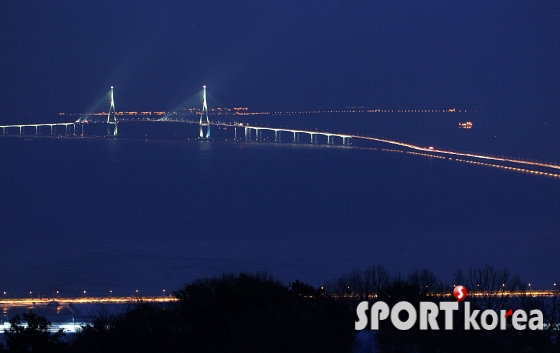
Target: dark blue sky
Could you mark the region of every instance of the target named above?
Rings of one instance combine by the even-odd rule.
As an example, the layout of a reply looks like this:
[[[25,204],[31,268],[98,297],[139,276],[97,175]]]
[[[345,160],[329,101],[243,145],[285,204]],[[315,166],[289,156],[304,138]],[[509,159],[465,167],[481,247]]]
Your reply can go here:
[[[169,110],[198,92],[203,83],[224,106],[247,106],[253,109],[279,109],[347,106],[437,108],[453,107],[558,106],[560,101],[560,1],[496,1],[492,0],[420,1],[261,1],[133,1],[127,0],[101,1],[39,1],[19,0],[0,3],[0,113],[37,112],[84,112],[114,84],[117,110]]]

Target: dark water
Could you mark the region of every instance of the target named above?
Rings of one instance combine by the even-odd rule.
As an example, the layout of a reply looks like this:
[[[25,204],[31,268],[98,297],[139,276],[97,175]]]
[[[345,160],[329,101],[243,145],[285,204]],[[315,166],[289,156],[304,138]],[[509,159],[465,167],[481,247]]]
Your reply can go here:
[[[560,217],[560,179],[526,174],[407,154],[354,147],[259,143],[215,142],[93,138],[36,138],[29,140],[12,136],[0,137],[1,182],[0,203],[2,254],[0,258],[0,290],[21,296],[30,291],[48,294],[57,289],[71,296],[79,293],[129,295],[138,290],[145,294],[161,294],[165,288],[168,292],[197,277],[218,274],[224,271],[268,271],[286,282],[299,279],[315,285],[358,267],[382,262],[392,273],[426,267],[449,281],[458,267],[493,265],[507,269],[540,288],[560,280]]]

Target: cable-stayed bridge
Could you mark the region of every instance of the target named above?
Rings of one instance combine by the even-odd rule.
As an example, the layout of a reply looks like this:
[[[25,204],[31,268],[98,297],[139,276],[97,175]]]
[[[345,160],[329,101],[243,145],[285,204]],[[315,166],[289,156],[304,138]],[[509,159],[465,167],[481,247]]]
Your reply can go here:
[[[451,151],[421,146],[403,142],[356,134],[337,133],[325,131],[286,128],[280,127],[257,126],[240,123],[213,122],[209,120],[206,96],[206,85],[204,85],[202,109],[198,121],[173,119],[169,116],[151,121],[162,123],[186,123],[199,125],[199,140],[211,140],[211,126],[232,128],[234,132],[234,141],[264,141],[263,132],[274,133],[274,143],[286,142],[352,146],[358,141],[371,141],[399,147],[401,152],[424,155],[431,157],[454,159],[461,162],[472,163],[494,167],[556,177],[560,178],[560,174],[541,170],[527,169],[528,167],[545,168],[560,171],[560,165],[514,158]],[[87,123],[87,115],[73,122],[46,123],[36,124],[17,124],[0,126],[3,135],[41,135],[45,134],[60,135],[84,136]],[[111,86],[110,97],[110,109],[106,120],[107,128],[107,136],[118,136],[118,125],[119,121],[116,116],[113,92],[113,86]]]
[[[399,147],[399,150],[391,150],[398,152],[403,152],[431,157],[448,159],[463,162],[528,173],[555,177],[560,179],[560,166],[555,164],[479,154],[458,152],[427,147],[391,140],[355,134],[336,133],[325,131],[296,129],[262,126],[254,126],[241,123],[207,122],[200,125],[200,121],[165,119],[151,120],[158,123],[176,123],[199,124],[202,137],[198,137],[202,141],[209,141],[211,127],[225,127],[234,129],[234,141],[264,141],[263,132],[274,133],[274,142],[281,143],[303,143],[352,146],[358,141],[372,141]],[[69,123],[65,122],[41,124],[21,124],[0,126],[3,135],[20,135],[33,136],[45,134],[58,135],[79,136],[83,136],[88,121]],[[550,169],[554,171],[539,170],[538,168]],[[116,131],[117,122],[114,128],[108,130]],[[537,169],[527,169],[531,167]]]

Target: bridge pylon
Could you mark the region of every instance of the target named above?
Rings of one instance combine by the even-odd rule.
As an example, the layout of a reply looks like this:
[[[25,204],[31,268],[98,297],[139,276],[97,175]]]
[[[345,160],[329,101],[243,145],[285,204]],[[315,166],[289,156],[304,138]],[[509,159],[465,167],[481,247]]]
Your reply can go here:
[[[200,139],[210,139],[210,124],[208,116],[208,110],[206,96],[206,85],[203,85],[203,96],[202,109],[200,119],[199,121],[200,131],[199,135]],[[206,130],[205,132],[203,131]]]
[[[109,136],[117,136],[118,134],[118,128],[117,123],[118,125],[114,103],[113,86],[111,86],[110,97],[111,100],[110,107],[107,119],[107,132]]]

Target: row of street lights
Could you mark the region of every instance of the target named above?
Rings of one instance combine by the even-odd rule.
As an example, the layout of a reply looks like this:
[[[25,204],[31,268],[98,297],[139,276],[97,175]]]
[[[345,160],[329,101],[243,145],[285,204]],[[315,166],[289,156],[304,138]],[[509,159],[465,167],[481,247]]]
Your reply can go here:
[[[556,290],[557,288],[557,283],[553,283],[553,289]],[[531,288],[531,283],[528,283],[529,290],[530,288],[531,290],[530,286]],[[505,287],[505,283],[503,283],[502,285],[503,289]],[[480,287],[480,284],[477,284],[477,287]],[[454,284],[453,287],[455,287],[458,285]]]
[[[553,283],[553,289],[556,290],[557,288],[557,282]],[[164,288],[162,291],[162,294],[165,298],[166,294],[166,290]],[[57,289],[56,293],[56,297],[60,297],[60,293]],[[140,293],[138,289],[135,290],[136,296],[139,296],[139,292]],[[109,296],[111,297],[113,292],[112,290],[109,290]],[[3,294],[5,300],[7,293],[5,290]],[[86,296],[87,292],[85,289],[83,292],[84,296]],[[30,298],[32,298],[32,290],[28,293],[30,294]],[[531,284],[532,283],[528,283],[528,286],[530,290]],[[502,287],[505,287],[505,282],[503,285],[502,283]],[[38,293],[38,298],[40,298],[40,293]],[[477,287],[481,286],[477,283]],[[322,287],[319,289],[323,290],[324,288]],[[349,285],[347,289],[350,289]],[[53,291],[53,297],[55,296]],[[457,285],[453,285],[454,287]]]
[[[135,296],[138,297],[140,296],[140,292],[137,288],[135,291]],[[557,290],[557,282],[553,283],[553,290]],[[166,291],[164,288],[162,291],[162,296],[165,297],[166,295]],[[112,297],[113,291],[109,289],[109,297]],[[3,293],[4,299],[6,299],[7,293],[5,290]],[[60,293],[57,289],[56,294],[56,296],[60,298]],[[83,294],[86,298],[87,292],[88,291],[84,290],[83,289]],[[30,299],[32,299],[33,292],[31,291],[29,292],[30,296]],[[531,290],[531,283],[528,283],[529,290]],[[38,293],[38,297],[40,300],[41,296],[40,293]],[[505,282],[501,287],[505,288]],[[324,290],[324,287],[320,287],[320,290]],[[480,284],[477,284],[477,287],[480,287]],[[455,283],[452,287],[456,287]],[[53,297],[55,297],[54,293],[53,291]],[[348,289],[350,289],[350,286],[348,286]],[[16,298],[16,296],[13,297]],[[426,288],[428,287],[427,285]]]
[[[59,297],[60,299],[60,291],[57,290],[56,293],[53,290],[53,298],[55,297]],[[137,288],[135,291],[135,296],[139,296],[141,295],[139,290]],[[6,298],[8,293],[5,291],[3,291],[3,296],[5,300]],[[164,288],[162,291],[162,296],[165,297],[166,295],[166,291]],[[29,291],[30,299],[34,298],[33,297],[33,291]],[[111,298],[113,294],[113,290],[109,290],[109,295]],[[84,298],[87,294],[87,291],[83,289],[83,294]],[[37,292],[37,298],[39,299],[41,298],[41,294]],[[18,296],[14,296],[15,299]],[[44,294],[43,297],[45,296]]]

